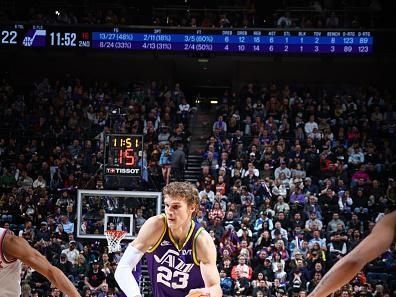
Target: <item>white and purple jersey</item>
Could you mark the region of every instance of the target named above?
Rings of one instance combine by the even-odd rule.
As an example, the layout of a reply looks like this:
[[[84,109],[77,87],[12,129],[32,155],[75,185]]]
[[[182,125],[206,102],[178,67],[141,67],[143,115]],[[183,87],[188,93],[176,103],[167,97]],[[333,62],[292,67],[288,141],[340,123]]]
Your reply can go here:
[[[152,295],[155,297],[185,297],[191,289],[201,288],[205,287],[196,253],[196,239],[203,229],[200,225],[192,221],[190,229],[183,247],[179,248],[172,235],[167,225],[166,215],[163,215],[164,221],[164,229],[160,238],[156,244],[147,251],[146,256],[153,290]]]

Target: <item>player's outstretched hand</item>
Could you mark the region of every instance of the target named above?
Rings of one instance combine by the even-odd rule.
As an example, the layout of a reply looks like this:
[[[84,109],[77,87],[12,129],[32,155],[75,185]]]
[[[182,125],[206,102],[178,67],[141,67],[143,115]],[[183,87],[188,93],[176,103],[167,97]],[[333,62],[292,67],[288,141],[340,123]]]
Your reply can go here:
[[[202,289],[191,289],[186,297],[210,297],[210,295],[209,290],[205,288],[200,288]]]

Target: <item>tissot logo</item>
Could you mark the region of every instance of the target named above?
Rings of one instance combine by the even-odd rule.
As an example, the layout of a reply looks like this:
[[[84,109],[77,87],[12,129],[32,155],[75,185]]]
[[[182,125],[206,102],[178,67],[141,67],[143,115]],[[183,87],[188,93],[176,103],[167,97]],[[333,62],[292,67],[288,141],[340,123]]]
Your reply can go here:
[[[136,168],[106,168],[106,173],[111,174],[134,174],[136,175],[140,173],[140,169]]]

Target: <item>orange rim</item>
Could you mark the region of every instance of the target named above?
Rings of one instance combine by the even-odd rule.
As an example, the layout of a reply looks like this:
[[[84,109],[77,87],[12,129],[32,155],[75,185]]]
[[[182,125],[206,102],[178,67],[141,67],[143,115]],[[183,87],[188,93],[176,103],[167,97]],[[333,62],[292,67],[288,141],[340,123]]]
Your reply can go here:
[[[107,230],[103,233],[108,234],[112,236],[117,238],[127,233],[126,231],[112,230]]]

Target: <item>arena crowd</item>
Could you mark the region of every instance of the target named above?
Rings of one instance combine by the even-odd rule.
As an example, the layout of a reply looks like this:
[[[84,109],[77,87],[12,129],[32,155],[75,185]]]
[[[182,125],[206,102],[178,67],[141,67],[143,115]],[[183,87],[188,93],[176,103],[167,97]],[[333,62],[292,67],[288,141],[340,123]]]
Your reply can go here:
[[[218,248],[218,266],[224,296],[307,296],[330,267],[361,241],[383,215],[393,209],[396,203],[395,156],[396,113],[392,95],[387,90],[369,86],[333,86],[289,85],[272,82],[261,85],[250,83],[242,87],[239,92],[226,91],[216,108],[216,117],[202,155],[202,172],[196,184],[199,191],[200,203],[195,220],[205,226]],[[86,82],[72,76],[56,79],[39,79],[28,89],[19,88],[5,79],[0,82],[1,130],[0,149],[0,225],[23,237],[65,273],[85,296],[123,296],[114,279],[114,272],[121,254],[108,254],[105,242],[76,239],[76,189],[102,189],[104,185],[101,169],[103,164],[104,134],[109,131],[144,135],[143,184],[145,189],[157,190],[172,179],[183,179],[184,162],[176,164],[172,156],[178,150],[187,157],[189,153],[191,107],[179,83],[171,87],[159,82],[133,83],[125,90],[105,81]],[[336,296],[392,296],[395,291],[395,246],[369,265]],[[23,296],[60,296],[59,290],[51,288],[49,281],[25,265],[21,274]],[[142,223],[146,220],[143,205],[136,210]]]

